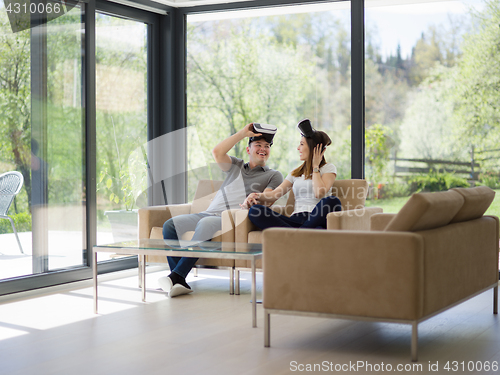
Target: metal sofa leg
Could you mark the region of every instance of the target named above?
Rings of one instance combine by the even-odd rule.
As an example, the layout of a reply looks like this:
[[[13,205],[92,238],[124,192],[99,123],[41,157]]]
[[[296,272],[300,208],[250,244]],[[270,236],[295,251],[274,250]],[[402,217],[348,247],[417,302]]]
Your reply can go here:
[[[415,362],[418,360],[418,322],[413,322],[412,325],[412,329],[411,348],[411,353],[412,361]]]
[[[198,277],[198,269],[199,268],[195,267],[193,269],[193,275],[194,277]]]
[[[493,312],[494,314],[498,314],[498,286],[495,286],[493,290]]]
[[[20,250],[23,255],[24,253],[24,252],[21,245],[18,235],[17,231],[14,224],[13,219],[7,216],[7,217],[11,223],[12,228],[14,233]]]
[[[240,295],[240,272],[236,267],[235,272],[235,293],[236,295]]]
[[[264,309],[264,346],[266,347],[270,347],[270,314],[267,309]]]

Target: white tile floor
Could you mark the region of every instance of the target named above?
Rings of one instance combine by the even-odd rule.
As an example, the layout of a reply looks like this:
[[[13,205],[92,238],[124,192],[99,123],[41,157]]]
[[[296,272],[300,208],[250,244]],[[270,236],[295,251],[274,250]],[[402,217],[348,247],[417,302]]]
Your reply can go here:
[[[242,273],[241,296],[228,295],[228,273],[221,270],[200,270],[198,277],[189,276],[188,281],[194,289],[194,294],[168,299],[158,288],[157,279],[168,271],[147,273],[147,303],[142,303],[135,270],[100,277],[99,316],[92,313],[92,289],[89,283],[72,285],[78,288],[18,301],[0,300],[0,374],[86,374],[289,374],[316,365],[346,366],[350,363],[372,365],[372,371],[356,367],[360,374],[397,372],[397,365],[403,366],[401,373],[418,374],[499,374],[500,370],[480,371],[446,371],[444,367],[448,361],[477,365],[500,360],[500,318],[492,313],[492,291],[488,291],[419,325],[419,368],[414,368],[410,358],[411,326],[404,325],[277,315],[271,318],[271,348],[263,348],[263,321],[262,306],[258,305],[258,328],[251,328],[250,282],[248,273]],[[438,371],[429,371],[430,364],[438,366]],[[258,272],[258,288],[263,284]],[[343,374],[354,371],[336,371]],[[386,371],[389,364],[393,371]]]

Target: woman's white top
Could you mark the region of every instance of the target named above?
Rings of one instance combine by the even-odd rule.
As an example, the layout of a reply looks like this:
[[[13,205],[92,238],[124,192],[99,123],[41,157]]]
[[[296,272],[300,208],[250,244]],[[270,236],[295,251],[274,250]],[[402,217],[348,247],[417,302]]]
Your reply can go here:
[[[289,181],[293,184],[292,190],[295,196],[295,205],[294,210],[292,214],[302,212],[311,212],[320,200],[314,196],[313,185],[312,179],[306,180],[304,176],[296,177],[292,176],[290,172],[285,179]],[[320,174],[321,176],[326,173],[332,173],[336,174],[337,172],[336,166],[330,163],[327,163],[320,168]],[[324,196],[327,196],[331,194],[331,188],[328,193]]]

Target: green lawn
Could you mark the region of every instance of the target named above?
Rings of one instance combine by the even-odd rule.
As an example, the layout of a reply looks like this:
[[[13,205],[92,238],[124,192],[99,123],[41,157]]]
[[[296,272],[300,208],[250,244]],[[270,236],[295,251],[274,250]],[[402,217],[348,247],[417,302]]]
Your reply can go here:
[[[398,198],[389,199],[371,200],[366,200],[366,207],[379,207],[383,208],[383,213],[395,213],[399,212],[400,208],[405,204],[409,197],[402,197]],[[496,192],[495,198],[491,205],[485,214],[499,216],[500,218],[500,189],[494,191]]]

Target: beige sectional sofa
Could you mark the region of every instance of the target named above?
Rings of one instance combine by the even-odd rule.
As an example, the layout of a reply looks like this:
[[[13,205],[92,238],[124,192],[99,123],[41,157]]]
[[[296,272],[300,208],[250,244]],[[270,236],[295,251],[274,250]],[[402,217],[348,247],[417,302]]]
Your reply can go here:
[[[332,230],[369,230],[370,224],[370,219],[372,215],[384,212],[380,207],[365,207],[365,202],[368,191],[368,184],[366,180],[362,179],[350,179],[342,180],[338,179],[334,183],[331,194],[336,196],[340,199],[342,206],[342,211],[329,213],[327,216],[327,229]],[[235,242],[240,243],[262,243],[262,231],[257,228],[248,218],[248,210],[238,210],[233,213],[235,224]],[[291,215],[294,209],[295,201],[293,191],[290,191],[286,205],[282,206],[272,205],[273,210],[287,216]],[[235,294],[239,294],[239,275],[240,271],[250,271],[250,261],[238,260],[235,263]],[[262,270],[262,263],[259,259],[256,265],[258,270]]]
[[[494,288],[494,313],[497,313],[498,277],[499,219],[495,216],[482,216],[493,200],[495,192],[485,186],[467,189],[453,189],[446,192],[414,194],[398,214],[379,214],[371,216],[371,231],[327,231],[273,228],[263,231],[263,300],[265,315],[265,346],[270,346],[270,314],[294,314],[403,323],[412,324],[411,359],[417,361],[417,329],[419,323],[490,288]]]
[[[335,180],[332,191],[342,202],[342,211],[330,213],[327,217],[327,229],[336,229],[368,230],[371,216],[376,213],[381,213],[382,209],[377,207],[365,208],[365,200],[368,190],[368,183],[362,179]],[[139,210],[139,239],[149,238],[154,239],[162,239],[162,229],[164,222],[177,215],[201,212],[207,208],[223,181],[199,180],[193,203],[146,207]],[[234,209],[222,212],[222,230],[215,234],[213,241],[245,243],[261,243],[262,232],[252,224],[248,218],[248,210]],[[239,294],[239,270],[250,270],[250,262],[238,260],[199,259],[195,267],[224,268],[230,271],[230,294]],[[272,205],[273,210],[289,216],[293,212],[294,204],[294,194],[290,192],[287,202],[284,206]],[[145,262],[152,263],[166,263],[166,257],[158,256],[154,257],[148,256]],[[192,239],[193,231],[184,234],[182,239],[187,240]],[[257,268],[261,269],[261,261],[257,260]],[[236,292],[234,285],[236,279]],[[233,275],[236,269],[236,276]]]

